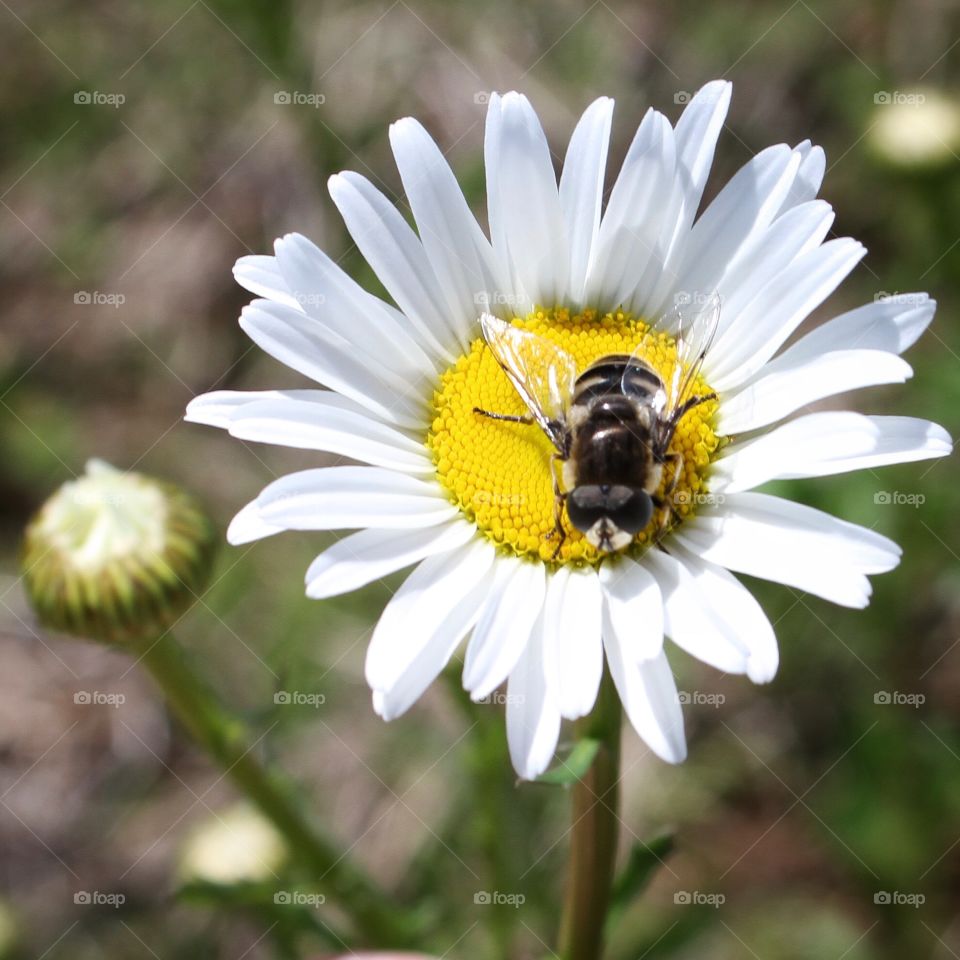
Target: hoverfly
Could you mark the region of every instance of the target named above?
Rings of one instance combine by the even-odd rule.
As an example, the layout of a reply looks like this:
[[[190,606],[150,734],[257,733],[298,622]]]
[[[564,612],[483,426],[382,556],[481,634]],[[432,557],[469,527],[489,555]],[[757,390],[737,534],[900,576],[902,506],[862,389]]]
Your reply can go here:
[[[555,503],[555,533],[560,539],[553,557],[557,557],[567,534],[561,517],[565,506],[570,523],[596,548],[604,553],[622,550],[651,522],[654,509],[661,509],[672,494],[682,472],[683,455],[668,450],[681,418],[694,407],[716,398],[716,394],[695,395],[692,391],[719,323],[719,298],[715,293],[695,316],[687,321],[676,308],[648,331],[632,355],[603,356],[578,375],[575,358],[549,340],[486,313],[480,319],[486,343],[530,412],[527,416],[502,414],[475,407],[473,412],[497,420],[538,425],[555,447],[551,462]],[[643,357],[645,344],[654,333],[675,330],[677,360],[669,385]],[[664,497],[656,495],[667,467],[672,470]]]

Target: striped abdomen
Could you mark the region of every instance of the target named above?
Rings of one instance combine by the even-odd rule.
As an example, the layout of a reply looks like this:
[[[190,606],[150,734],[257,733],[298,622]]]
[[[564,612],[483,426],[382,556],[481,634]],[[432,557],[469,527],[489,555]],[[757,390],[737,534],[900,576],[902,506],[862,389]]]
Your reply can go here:
[[[651,431],[655,417],[655,402],[664,389],[660,376],[643,362],[625,355],[612,355],[599,360],[582,373],[576,381],[570,419],[574,434],[571,459],[575,465],[576,485],[617,484],[642,487],[652,468]]]

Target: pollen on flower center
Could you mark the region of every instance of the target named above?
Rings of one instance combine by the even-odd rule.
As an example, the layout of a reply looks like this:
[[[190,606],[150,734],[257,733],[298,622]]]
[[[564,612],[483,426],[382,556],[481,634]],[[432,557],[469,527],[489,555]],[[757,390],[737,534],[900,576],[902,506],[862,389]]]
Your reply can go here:
[[[526,407],[483,339],[479,338],[442,376],[434,397],[434,418],[426,441],[436,463],[438,479],[458,508],[492,541],[516,555],[552,561],[557,547],[551,457],[554,451],[550,440],[537,426],[491,420],[474,412],[474,408],[512,415],[526,415]],[[591,309],[578,314],[559,309],[539,310],[512,322],[552,341],[576,358],[579,372],[603,356],[633,353],[643,341],[642,356],[668,384],[677,362],[676,341],[665,332],[647,336],[649,325],[623,311],[601,315]],[[689,516],[705,492],[705,475],[719,442],[712,425],[718,403],[712,400],[690,410],[679,424],[669,450],[683,455],[683,466],[667,505],[655,511],[650,524],[638,534],[629,550],[642,551],[663,532]],[[563,521],[566,537],[555,562],[599,562],[602,556],[570,522],[564,510]],[[663,494],[673,479],[666,469],[659,493]],[[698,380],[696,393],[711,393],[709,386]]]

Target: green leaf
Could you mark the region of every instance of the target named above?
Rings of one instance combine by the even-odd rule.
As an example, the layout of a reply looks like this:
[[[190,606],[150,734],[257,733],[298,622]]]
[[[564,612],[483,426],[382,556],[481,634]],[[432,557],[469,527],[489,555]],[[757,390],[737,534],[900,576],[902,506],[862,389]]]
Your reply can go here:
[[[598,739],[584,738],[577,742],[565,759],[561,759],[560,763],[540,776],[536,782],[557,785],[570,785],[581,779],[589,770],[601,745]]]
[[[674,848],[674,834],[665,833],[655,837],[646,843],[638,842],[631,849],[626,865],[614,883],[611,895],[611,913],[619,914],[645,889],[655,872],[671,854]]]

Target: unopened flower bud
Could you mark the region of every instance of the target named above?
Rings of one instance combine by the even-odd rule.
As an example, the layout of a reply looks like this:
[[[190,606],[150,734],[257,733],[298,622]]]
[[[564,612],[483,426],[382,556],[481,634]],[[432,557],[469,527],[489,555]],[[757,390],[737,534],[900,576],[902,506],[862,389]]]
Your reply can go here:
[[[54,629],[112,643],[123,643],[158,635],[182,614],[205,586],[210,574],[216,538],[212,524],[195,499],[172,484],[136,473],[120,471],[100,460],[90,460],[83,476],[64,484],[38,511],[26,530],[23,554],[23,573],[27,594],[41,622]]]

